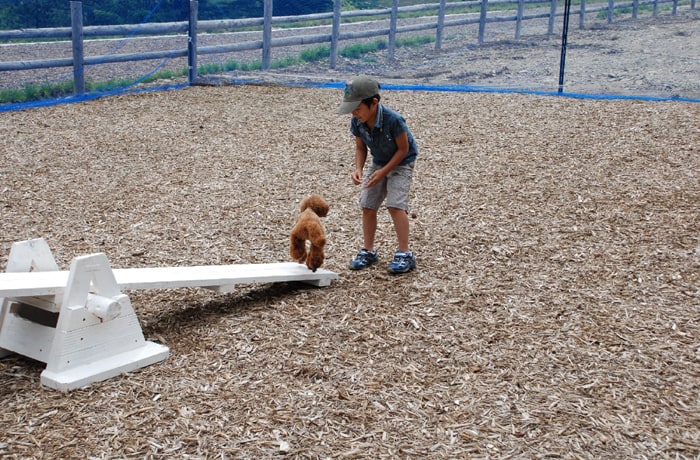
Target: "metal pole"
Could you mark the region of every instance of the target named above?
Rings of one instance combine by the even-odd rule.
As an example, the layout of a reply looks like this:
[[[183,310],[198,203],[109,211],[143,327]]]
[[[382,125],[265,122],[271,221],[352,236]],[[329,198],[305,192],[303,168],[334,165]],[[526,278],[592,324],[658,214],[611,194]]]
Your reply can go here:
[[[198,70],[197,67],[197,33],[198,11],[198,0],[190,0],[188,36],[188,80],[190,85],[194,84],[197,77]]]
[[[568,32],[569,20],[570,12],[571,0],[566,0],[565,3],[564,20],[563,24],[562,39],[561,51],[560,64],[559,81],[558,92],[561,93],[563,92],[564,80],[565,64],[566,58],[566,52],[568,36]]]
[[[71,12],[72,34],[73,71],[74,89],[74,94],[78,95],[85,93],[84,58],[83,38],[82,1],[70,1]]]

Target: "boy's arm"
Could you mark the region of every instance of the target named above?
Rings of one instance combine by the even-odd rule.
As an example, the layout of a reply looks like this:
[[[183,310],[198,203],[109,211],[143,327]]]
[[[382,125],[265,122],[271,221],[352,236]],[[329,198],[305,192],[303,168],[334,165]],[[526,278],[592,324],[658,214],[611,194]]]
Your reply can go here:
[[[363,179],[363,169],[367,158],[368,150],[366,145],[360,136],[355,136],[355,168],[352,174],[352,180],[355,185],[361,184]]]
[[[409,146],[408,136],[406,132],[404,132],[394,138],[398,148],[388,163],[380,169],[374,172],[370,178],[369,182],[367,183],[367,187],[370,187],[378,183],[395,167],[400,164],[407,155],[408,154]]]

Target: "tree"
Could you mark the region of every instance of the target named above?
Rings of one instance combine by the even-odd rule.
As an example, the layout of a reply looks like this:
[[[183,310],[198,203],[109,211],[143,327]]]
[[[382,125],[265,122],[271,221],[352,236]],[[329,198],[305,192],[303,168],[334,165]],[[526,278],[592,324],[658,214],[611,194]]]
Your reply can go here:
[[[0,27],[6,29],[29,28],[39,28],[61,26],[70,26],[70,5],[68,1],[62,2],[58,2],[51,0],[17,0],[13,1],[3,0],[0,4]]]
[[[273,0],[273,11],[275,16],[287,16],[308,14],[332,11],[333,9],[333,0],[306,0],[298,2],[287,0]]]
[[[187,19],[189,12],[189,0],[82,0],[86,25],[137,24],[143,22],[173,22]]]
[[[203,19],[220,19],[225,18],[230,19],[241,18],[262,17],[264,12],[264,4],[263,0],[199,0],[199,17]],[[273,0],[273,14],[276,16],[287,16],[332,11],[333,7],[333,0],[305,0],[301,1],[285,0]]]
[[[189,14],[190,0],[82,0],[84,26],[99,25],[137,24],[144,22],[174,22],[187,20]],[[0,28],[5,29],[60,27],[67,27],[71,26],[70,0],[0,0]],[[199,0],[198,18],[203,19],[229,19],[259,17],[263,16],[264,0]],[[333,0],[273,0],[273,15],[278,16],[289,16],[333,11]],[[353,4],[371,4],[376,5],[379,0],[343,0]]]
[[[262,0],[199,0],[199,15],[200,19],[231,19],[257,17],[261,17],[263,13],[263,4]]]

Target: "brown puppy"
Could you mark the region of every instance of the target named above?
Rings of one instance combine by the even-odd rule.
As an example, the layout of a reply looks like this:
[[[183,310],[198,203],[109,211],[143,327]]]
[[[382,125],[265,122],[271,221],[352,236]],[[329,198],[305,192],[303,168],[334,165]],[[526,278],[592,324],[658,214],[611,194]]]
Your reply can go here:
[[[329,209],[329,204],[319,195],[314,194],[302,200],[300,207],[301,213],[296,223],[291,232],[290,239],[290,255],[292,259],[300,263],[305,263],[309,269],[315,272],[322,264],[324,260],[324,247],[326,243],[326,236],[320,218],[327,216]],[[310,243],[310,248],[307,252],[307,239]]]

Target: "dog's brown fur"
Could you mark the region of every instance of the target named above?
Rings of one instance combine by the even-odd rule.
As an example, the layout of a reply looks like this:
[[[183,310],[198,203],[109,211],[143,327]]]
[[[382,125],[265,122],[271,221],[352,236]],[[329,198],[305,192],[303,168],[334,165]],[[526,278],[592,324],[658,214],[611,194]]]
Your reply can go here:
[[[309,269],[315,272],[322,264],[325,258],[324,249],[326,242],[326,235],[320,219],[328,214],[330,206],[320,195],[312,195],[302,200],[300,207],[301,213],[296,223],[291,232],[290,239],[290,255],[292,259],[300,263],[305,263]],[[310,248],[308,252],[306,240],[310,241]]]

